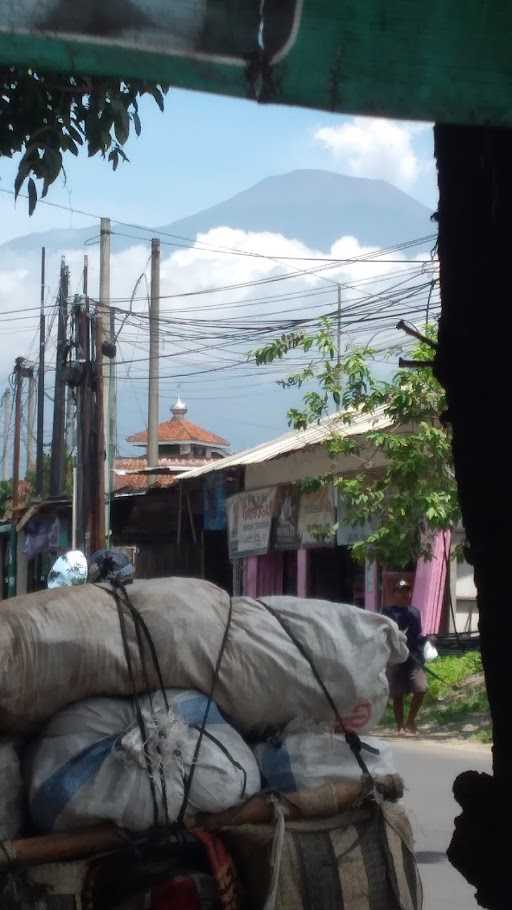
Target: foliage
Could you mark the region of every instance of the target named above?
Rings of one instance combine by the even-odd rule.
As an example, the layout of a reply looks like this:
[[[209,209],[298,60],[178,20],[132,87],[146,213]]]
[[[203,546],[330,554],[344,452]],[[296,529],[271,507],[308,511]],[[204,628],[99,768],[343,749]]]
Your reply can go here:
[[[138,136],[142,130],[138,110],[138,100],[145,94],[151,94],[162,111],[167,87],[134,80],[129,81],[116,79],[40,72],[12,67],[0,67],[0,155],[11,158],[17,154],[22,153],[15,184],[16,197],[27,180],[30,215],[37,205],[38,191],[34,180],[42,180],[41,197],[46,196],[49,188],[64,170],[63,159],[65,152],[77,156],[81,147],[86,145],[89,157],[99,153],[117,169],[120,160],[128,160],[123,149],[132,126]]]
[[[340,410],[339,419],[332,417],[333,433],[327,444],[331,456],[352,455],[365,469],[341,476],[321,477],[321,483],[335,483],[343,503],[344,521],[361,532],[361,539],[352,545],[352,553],[357,559],[371,558],[393,567],[405,567],[420,556],[431,556],[432,531],[454,527],[461,518],[452,461],[450,433],[439,419],[445,409],[445,393],[429,369],[398,369],[390,381],[377,381],[372,368],[376,353],[372,348],[349,348],[338,358],[335,350],[333,325],[326,319],[317,334],[285,335],[255,353],[256,362],[261,366],[300,350],[311,356],[308,365],[281,382],[282,387],[303,389],[303,407],[288,411],[289,424],[299,430],[326,417],[333,405]],[[359,417],[377,413],[389,419],[389,427],[369,431],[362,437],[345,434]],[[423,342],[410,355],[417,361],[431,361],[432,349]],[[428,338],[435,339],[435,329],[430,326],[425,329]]]
[[[434,700],[443,699],[453,694],[454,689],[470,677],[483,673],[482,659],[479,651],[475,650],[458,655],[441,657],[432,662],[432,668],[439,678],[432,677],[428,673],[429,692]]]
[[[64,456],[64,486],[62,493],[68,496],[72,496],[72,478],[73,458],[66,449]],[[43,482],[42,499],[47,498],[50,494],[51,457],[48,453],[43,456]],[[26,478],[30,485],[33,492],[36,488],[36,474],[35,470],[27,471]]]
[[[427,670],[428,689],[419,719],[420,733],[449,734],[456,737],[469,735],[470,739],[485,743],[492,742],[492,732],[489,705],[483,677],[483,671],[480,653],[475,650],[463,654],[441,657],[426,665],[440,678],[433,677]],[[383,727],[394,728],[394,719],[391,705],[389,705],[381,723]],[[468,723],[472,726],[468,730],[464,729]]]
[[[12,496],[12,485],[11,481],[0,480],[0,520],[4,515],[7,502]]]

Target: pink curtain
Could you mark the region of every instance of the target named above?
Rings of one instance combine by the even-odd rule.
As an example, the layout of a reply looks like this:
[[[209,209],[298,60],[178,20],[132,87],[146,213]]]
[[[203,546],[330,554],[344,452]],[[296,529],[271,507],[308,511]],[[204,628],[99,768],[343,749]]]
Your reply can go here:
[[[258,595],[258,556],[253,556],[245,559],[245,563],[246,569],[244,575],[244,582],[243,593],[250,597],[256,598]]]
[[[282,552],[271,551],[266,554],[258,557],[258,596],[283,594],[283,556]]]
[[[422,619],[422,630],[424,634],[434,634],[439,632],[442,616],[446,577],[449,564],[451,537],[451,531],[443,531],[435,534],[432,550],[432,560],[419,559],[417,563],[412,600],[412,604],[420,610]]]
[[[255,598],[267,595],[283,594],[283,553],[272,551],[264,555],[248,557],[245,561],[246,565],[246,570],[244,574],[244,594]]]

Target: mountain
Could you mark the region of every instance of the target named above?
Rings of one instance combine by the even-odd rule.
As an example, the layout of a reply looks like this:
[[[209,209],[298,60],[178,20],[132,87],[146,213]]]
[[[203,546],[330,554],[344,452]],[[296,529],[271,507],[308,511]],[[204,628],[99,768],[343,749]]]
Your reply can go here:
[[[205,232],[215,227],[224,226],[251,231],[265,231],[278,233],[301,241],[310,247],[328,252],[333,242],[342,235],[355,236],[361,244],[388,246],[434,233],[429,210],[410,196],[385,181],[351,177],[320,170],[298,170],[266,178],[224,201],[192,215],[154,229],[154,233],[171,234],[193,240],[198,232]],[[32,233],[0,245],[0,259],[6,255],[32,253],[44,245],[49,253],[80,247],[95,234],[93,228]],[[126,238],[113,237],[113,250],[128,249],[134,242]],[[130,228],[130,235],[148,240],[149,233]]]
[[[267,178],[225,201],[199,213],[175,222],[163,230],[188,237],[194,237],[198,231],[205,231],[220,225],[252,231],[271,231],[302,241],[307,245],[327,252],[336,239],[343,235],[353,235],[363,244],[385,246],[434,233],[429,210],[419,202],[385,181],[350,177],[327,171],[313,170],[297,170],[286,174]]]
[[[309,248],[328,255],[332,244],[343,235],[354,236],[361,245],[388,247],[435,233],[428,208],[385,181],[349,177],[327,171],[299,170],[265,179],[226,200],[190,216],[146,231],[113,223],[112,249],[114,254],[132,248],[139,238],[147,244],[152,233],[194,240],[197,234],[222,226],[252,232],[272,232],[300,241]],[[182,383],[181,392],[189,404],[191,420],[229,439],[235,449],[250,446],[286,431],[286,410],[299,404],[300,394],[278,389],[271,379],[263,379],[261,389],[255,389],[256,382],[232,384],[243,373],[229,370],[229,358],[239,359],[233,351],[221,353],[219,363],[226,363],[226,372],[209,375],[204,355],[188,360],[200,372],[188,383],[185,355],[175,361],[177,342],[169,332],[162,340],[163,376],[170,375],[161,385],[160,420],[165,419]],[[39,300],[40,248],[46,246],[48,299],[54,299],[61,254],[67,251],[72,273],[72,293],[79,289],[82,252],[90,251],[90,293],[97,293],[98,269],[98,244],[83,248],[85,242],[97,239],[100,225],[92,223],[89,227],[32,233],[0,245],[0,267],[5,273],[4,289],[0,297],[0,312],[28,308],[27,314],[17,315],[9,326],[5,318],[0,335],[0,361],[5,367],[0,372],[0,390],[7,381],[15,355],[35,357],[37,333],[37,304]],[[118,386],[118,423],[122,452],[127,452],[126,436],[144,428],[147,394],[143,384],[127,382]],[[117,268],[112,258],[113,296],[125,301],[148,255],[143,249],[123,258]],[[206,262],[183,267],[185,279],[168,269],[165,281],[174,290],[189,291],[189,285],[172,285],[177,281],[190,281],[190,288],[219,286],[219,276],[210,279],[208,269],[217,267]],[[251,280],[251,261],[227,257],[226,270],[234,267],[233,282]],[[258,315],[274,311],[271,288],[260,303],[261,310],[240,311]],[[138,346],[137,356],[145,360],[147,340],[131,334]],[[165,245],[163,258],[168,259],[174,248]],[[218,307],[223,301],[218,294],[211,306]],[[181,302],[172,303],[179,316]],[[47,364],[55,354],[51,345]],[[411,254],[416,255],[421,247],[413,247]],[[276,309],[284,311],[287,305],[282,303]],[[185,350],[196,345],[182,344]],[[211,352],[214,363],[218,351]],[[54,375],[47,377],[51,387]],[[233,350],[243,353],[243,346]]]

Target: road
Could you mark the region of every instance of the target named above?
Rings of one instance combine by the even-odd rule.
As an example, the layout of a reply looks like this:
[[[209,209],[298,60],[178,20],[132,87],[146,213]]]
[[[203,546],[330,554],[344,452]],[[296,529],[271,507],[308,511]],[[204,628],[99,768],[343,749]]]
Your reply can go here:
[[[424,889],[424,910],[472,910],[478,906],[474,897],[474,891],[448,862],[445,853],[451,838],[454,817],[461,811],[453,798],[451,790],[453,780],[461,771],[471,769],[488,772],[491,767],[491,752],[483,747],[472,747],[467,744],[457,745],[394,738],[390,744],[393,749],[398,770],[403,777],[406,788],[404,802],[414,830],[417,856]]]

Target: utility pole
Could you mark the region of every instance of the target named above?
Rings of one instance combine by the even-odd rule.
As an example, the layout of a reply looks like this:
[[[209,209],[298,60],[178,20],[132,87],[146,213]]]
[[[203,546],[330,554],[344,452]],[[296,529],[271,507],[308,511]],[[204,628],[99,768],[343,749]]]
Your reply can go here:
[[[109,425],[108,408],[110,370],[105,367],[104,346],[108,338],[110,324],[109,320],[110,294],[110,250],[111,232],[110,219],[102,218],[100,230],[100,285],[99,304],[96,314],[96,460],[97,477],[95,521],[93,540],[93,549],[104,548],[108,539],[110,520],[110,475],[108,453],[108,429]]]
[[[151,295],[149,321],[150,338],[149,349],[149,377],[148,400],[148,435],[147,458],[148,467],[156,467],[158,463],[158,428],[159,406],[159,315],[160,293],[160,240],[154,238],[151,242]]]
[[[60,274],[58,328],[53,421],[52,445],[50,477],[50,496],[54,497],[62,493],[64,485],[65,453],[65,412],[66,390],[64,374],[66,355],[66,330],[67,302],[69,286],[69,272],[64,259],[62,257]]]
[[[25,365],[25,361],[23,357],[18,357],[15,362],[14,373],[15,395],[15,419],[14,434],[13,457],[13,474],[12,481],[13,489],[12,493],[13,509],[17,507],[19,500],[20,449],[21,445],[22,398],[22,385],[24,377],[29,378],[32,376],[33,372],[32,368]]]
[[[83,297],[78,299],[75,305],[75,317],[77,321],[77,355],[82,373],[80,383],[77,389],[76,435],[77,441],[76,500],[76,530],[77,546],[89,555],[94,528],[94,517],[96,513],[94,506],[97,488],[96,463],[96,437],[93,422],[94,377],[92,372],[91,353],[90,316],[88,294],[88,258],[85,254],[83,273]],[[103,503],[101,509],[103,514]]]
[[[28,384],[27,422],[27,448],[26,453],[27,457],[26,468],[27,473],[33,469],[34,465],[34,433],[35,411],[35,379],[32,371],[29,377]]]
[[[4,392],[2,397],[3,419],[3,433],[2,456],[2,478],[5,482],[9,480],[8,449],[8,444],[10,424],[11,391],[8,387]]]
[[[337,365],[339,368],[341,357],[341,288],[339,284],[337,286]]]
[[[338,375],[337,379],[339,384],[341,382],[341,378],[339,374],[339,370],[341,359],[341,304],[342,300],[341,295],[341,287],[338,283],[337,288],[337,359]],[[337,406],[337,410],[341,411],[341,400]]]
[[[37,400],[37,432],[36,455],[36,495],[42,498],[43,494],[44,462],[44,395],[45,377],[44,373],[45,367],[45,310],[44,306],[45,298],[45,248],[43,247],[41,253],[41,277],[40,310],[39,353],[38,379]]]
[[[110,309],[110,337],[113,348],[112,356],[110,360],[109,402],[109,456],[110,496],[112,493],[112,483],[114,459],[117,452],[117,394],[116,365],[115,361],[116,355],[116,339],[115,310]]]

